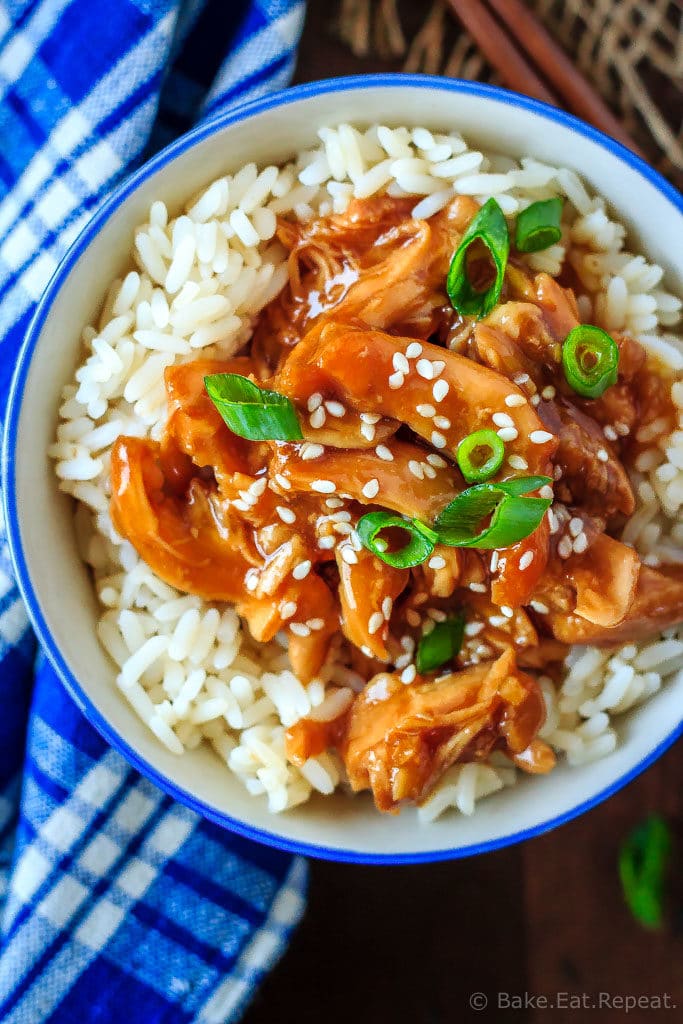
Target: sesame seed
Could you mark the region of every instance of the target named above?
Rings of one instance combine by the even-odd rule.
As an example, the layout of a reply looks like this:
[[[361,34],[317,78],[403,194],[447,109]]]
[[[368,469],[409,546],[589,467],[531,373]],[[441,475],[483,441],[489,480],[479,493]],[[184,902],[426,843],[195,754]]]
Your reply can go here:
[[[310,560],[306,560],[299,563],[292,571],[292,575],[296,580],[301,580],[307,577],[311,569],[312,564]]]
[[[431,418],[435,415],[436,411],[433,405],[424,403],[416,406],[416,410],[419,415],[425,418]]]
[[[356,553],[351,545],[343,545],[340,549],[342,559],[349,565],[353,565],[358,563],[358,558]]]
[[[511,618],[514,616],[514,612],[512,608],[505,605],[500,607],[501,613],[507,618]]]
[[[451,426],[451,421],[447,417],[441,416],[434,416],[434,425],[440,429],[444,430],[448,430]]]
[[[486,593],[487,588],[484,583],[473,582],[468,585],[470,590],[476,593]]]
[[[350,513],[347,511],[341,511],[333,514],[329,517],[332,521],[350,523],[352,518]]]
[[[339,498],[333,497],[335,498],[329,498],[325,500],[325,504],[328,508],[335,509],[343,507],[344,502]]]
[[[432,363],[428,360],[423,358],[418,360],[416,367],[418,374],[426,380],[433,380],[434,374]]]
[[[547,431],[541,430],[534,430],[529,436],[530,441],[534,444],[544,444],[553,439],[553,435]]]
[[[372,425],[376,424],[381,418],[380,414],[370,413],[365,412],[360,414],[360,418],[362,422]]]
[[[446,397],[450,389],[447,381],[443,380],[439,380],[434,383],[432,391],[433,397],[436,402],[439,403]]]
[[[376,429],[374,425],[366,423],[361,423],[360,430],[361,435],[367,440],[371,442],[374,441],[375,437]]]
[[[568,527],[570,533],[573,538],[576,538],[582,532],[583,528],[583,520],[579,517],[572,517],[569,522]]]
[[[259,574],[257,569],[250,569],[245,576],[245,585],[248,591],[253,592],[258,587]]]
[[[563,473],[562,467],[558,464],[554,469],[553,476],[555,481],[559,481],[562,477]]]
[[[444,361],[438,360],[432,362],[433,371],[435,377],[439,376],[443,371],[446,365]]]
[[[419,357],[422,353],[423,349],[422,345],[418,342],[411,342],[408,346],[405,354],[408,359],[415,359]]]
[[[539,494],[541,498],[552,500],[554,495],[553,490],[551,486],[546,484],[541,487],[539,491]]]
[[[321,537],[318,541],[318,547],[323,550],[328,550],[334,547],[336,543],[336,538],[331,535]]]
[[[548,509],[547,515],[550,531],[550,533],[554,535],[559,529],[559,524],[556,515],[552,509]]]
[[[414,460],[409,460],[408,465],[409,472],[418,479],[422,480],[424,477],[424,472],[420,463]]]
[[[586,534],[583,532],[578,535],[574,541],[573,546],[574,551],[579,554],[585,552],[588,547],[588,540]]]
[[[499,552],[496,550],[494,550],[491,557],[490,566],[490,572],[496,572],[498,566],[499,558]]]
[[[511,468],[520,470],[524,470],[528,469],[528,463],[525,458],[519,455],[513,454],[508,457],[508,463]]]
[[[243,501],[239,499],[232,500],[232,506],[243,512],[249,512],[251,509],[251,504],[247,502]]]
[[[514,427],[503,427],[497,431],[498,436],[505,442],[513,441],[517,439],[519,435],[517,429]]]
[[[389,388],[393,390],[399,390],[403,385],[405,379],[403,373],[397,372],[389,376],[388,380]]]
[[[505,404],[509,407],[513,408],[516,407],[520,407],[526,404],[526,398],[520,394],[512,393],[507,395],[505,399]]]
[[[373,636],[384,624],[384,617],[381,612],[375,612],[369,617],[368,624],[368,633]]]
[[[300,637],[306,637],[310,636],[311,629],[305,623],[293,622],[288,626],[291,632]]]
[[[343,536],[347,536],[350,535],[353,529],[348,523],[340,522],[334,524],[333,528],[335,532]]]
[[[437,475],[436,471],[428,462],[422,462],[421,465],[423,469],[425,476],[430,479],[435,479]]]
[[[611,441],[615,441],[618,436],[616,431],[614,427],[610,425],[606,425],[603,429],[604,436]]]
[[[509,415],[505,413],[498,412],[493,414],[492,419],[494,424],[499,427],[510,427],[514,426],[514,421]]]
[[[442,434],[437,431],[433,431],[431,435],[431,443],[437,448],[442,448],[446,447],[447,441],[443,434]]]
[[[445,568],[446,564],[446,560],[440,555],[435,555],[429,560],[428,564],[429,568],[435,570],[439,570]]]
[[[541,400],[539,394],[535,394],[530,398],[530,402],[533,407],[537,407],[540,403]]]
[[[434,608],[430,608],[427,612],[428,615],[433,621],[438,623],[446,621],[447,617],[446,613],[440,609]]]
[[[378,445],[375,449],[376,454],[381,460],[386,461],[393,461],[394,457],[392,453],[389,448],[384,445]]]
[[[558,544],[557,551],[560,557],[564,559],[568,558],[572,554],[573,548],[571,540],[567,537],[563,536]]]
[[[283,620],[290,619],[296,612],[298,607],[296,602],[289,601],[284,603],[281,607],[280,613]]]
[[[412,664],[405,668],[401,675],[401,681],[405,684],[409,684],[413,682],[416,676],[416,668],[414,664]]]
[[[532,563],[534,559],[534,551],[526,551],[520,559],[519,564],[519,569],[523,571],[529,567]]]
[[[394,370],[403,374],[406,374],[410,372],[410,366],[406,357],[403,353],[395,352],[392,359],[392,363]]]
[[[321,406],[323,399],[322,395],[320,393],[316,392],[309,396],[307,403],[307,408],[310,414]]]
[[[302,460],[309,461],[317,458],[324,454],[324,448],[322,445],[314,443],[307,443],[302,446],[301,455]]]
[[[356,530],[350,535],[350,541],[354,548],[356,552],[360,552],[363,548],[363,545],[360,539],[360,537]]]
[[[488,620],[491,626],[495,628],[505,628],[508,624],[508,619],[503,615],[491,615]]]
[[[602,448],[597,451],[596,455],[598,459],[603,462],[609,462],[609,457],[608,452]]]
[[[326,418],[325,410],[321,406],[312,413],[309,419],[310,426],[314,429],[319,429],[324,425]]]
[[[533,599],[530,603],[531,608],[535,611],[540,614],[549,614],[549,607],[542,602]]]
[[[364,655],[368,657],[373,658],[374,654],[370,648],[365,645],[361,645],[360,649]]]
[[[466,636],[470,637],[474,637],[483,631],[484,627],[484,623],[480,622],[470,622],[466,624],[464,632]]]
[[[266,488],[267,484],[267,479],[264,477],[253,482],[250,486],[249,490],[251,494],[257,497],[261,496],[264,492]]]
[[[422,624],[421,630],[423,635],[426,636],[432,632],[435,627],[435,622],[431,619],[426,619]]]
[[[337,418],[342,418],[346,412],[345,406],[339,402],[335,401],[325,401],[325,408],[329,414]]]
[[[245,490],[239,490],[239,494],[243,501],[250,507],[254,505],[257,499],[251,494],[249,490],[243,489]]]
[[[315,631],[321,630],[324,626],[324,620],[321,618],[310,618],[306,623],[310,630]]]
[[[618,435],[623,436],[628,436],[630,432],[630,428],[627,424],[619,422],[615,424],[615,429]]]
[[[514,376],[513,380],[517,385],[521,385],[528,382],[531,379],[527,373],[522,373]]]
[[[289,508],[282,506],[277,506],[276,511],[280,519],[287,524],[293,524],[296,520],[296,514]]]
[[[399,643],[402,649],[405,651],[413,652],[415,645],[415,643],[412,637],[408,634],[404,634],[400,639]]]
[[[286,477],[281,474],[277,473],[275,476],[275,480],[280,487],[285,490],[291,489],[291,482]]]
[[[421,621],[421,617],[419,613],[411,609],[406,612],[406,618],[409,625],[415,628],[419,626]]]
[[[336,486],[334,482],[327,480],[321,479],[312,481],[310,485],[311,489],[317,492],[324,493],[332,493],[336,490]]]
[[[435,453],[431,453],[427,455],[427,462],[432,466],[436,468],[446,468],[447,463],[442,457]]]
[[[373,478],[363,486],[362,491],[363,496],[369,499],[376,497],[379,491],[379,481],[375,478]]]
[[[541,397],[545,400],[551,400],[555,398],[556,394],[556,390],[554,386],[550,385],[543,388],[541,392]]]
[[[381,609],[385,619],[388,620],[390,619],[393,609],[393,600],[390,596],[386,596],[382,602]]]

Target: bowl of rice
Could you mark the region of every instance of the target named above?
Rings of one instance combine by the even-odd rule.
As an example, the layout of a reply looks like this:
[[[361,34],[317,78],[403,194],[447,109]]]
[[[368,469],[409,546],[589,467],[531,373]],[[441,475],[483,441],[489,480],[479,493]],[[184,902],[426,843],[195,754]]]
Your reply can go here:
[[[5,510],[14,567],[39,640],[80,710],[130,763],[185,805],[249,838],[312,856],[369,863],[423,862],[484,852],[545,831],[593,807],[642,771],[680,735],[683,700],[683,577],[683,343],[676,333],[681,307],[683,200],[663,178],[624,148],[562,111],[488,85],[418,76],[382,75],[314,82],[259,100],[201,126],[164,150],[124,182],[98,210],[57,270],[31,323],[15,375],[7,418],[3,461]],[[518,501],[539,510],[533,537],[543,536],[543,563],[523,597],[509,598],[511,552],[518,550],[518,578],[542,555],[509,530],[473,548],[441,513],[427,528],[427,499],[442,483],[455,509],[466,483],[492,493],[493,534]],[[488,215],[512,246],[498,307],[471,313],[489,280],[459,304],[451,250],[480,240],[497,259],[481,220]],[[561,311],[572,334],[589,327],[620,361],[594,415],[585,389],[567,416],[565,337]],[[420,233],[432,268],[440,238],[449,257],[425,306],[397,311],[413,279],[401,263]],[[507,372],[501,339],[542,314],[551,357],[539,384],[530,354]],[[424,553],[394,566],[378,531],[398,525]],[[509,461],[487,473],[465,459],[462,440],[477,435]],[[259,520],[259,552],[277,535],[262,564],[249,554],[251,539],[220,548],[266,506],[273,521]],[[404,725],[351,757],[351,748],[390,706]],[[524,247],[521,228],[552,207],[553,233],[541,247]],[[227,387],[241,386],[240,417],[267,410],[271,433],[235,426],[236,399]],[[507,395],[484,432],[479,411],[505,375]],[[573,464],[572,437],[591,436],[593,463]],[[365,273],[381,290],[351,301]],[[351,622],[358,601],[374,601],[358,630]],[[373,569],[353,595],[346,583],[372,561]],[[289,592],[283,599],[278,566],[286,547]],[[238,437],[228,456],[218,442],[231,425]],[[589,378],[604,351],[572,369]],[[224,483],[232,491],[220,513],[215,500]],[[631,418],[616,407],[637,391]],[[464,408],[473,421],[452,440]],[[457,399],[459,372],[474,374]],[[463,707],[465,688],[483,717]],[[450,679],[460,696],[443,702]],[[504,489],[521,472],[516,496]],[[447,662],[458,671],[433,677]]]

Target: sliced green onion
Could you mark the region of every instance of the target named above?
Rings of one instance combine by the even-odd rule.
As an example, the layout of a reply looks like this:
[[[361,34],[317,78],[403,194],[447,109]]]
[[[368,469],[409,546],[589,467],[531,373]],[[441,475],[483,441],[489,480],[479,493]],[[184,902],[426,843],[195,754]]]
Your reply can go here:
[[[562,347],[562,361],[565,377],[571,388],[581,396],[589,398],[599,398],[606,389],[616,383],[618,374],[619,350],[613,338],[603,330],[591,325],[579,325],[568,334]]]
[[[561,220],[563,201],[560,197],[533,203],[519,214],[517,218],[515,244],[518,252],[531,253],[546,249],[560,240],[561,236]]]
[[[664,915],[664,885],[672,848],[671,831],[666,822],[658,815],[652,815],[634,829],[623,844],[620,851],[618,866],[624,897],[634,917],[647,928],[656,929],[662,926]]]
[[[460,469],[465,479],[471,483],[484,482],[494,475],[501,468],[505,455],[505,444],[494,430],[484,429],[475,432],[464,438],[458,447],[456,457]]]
[[[387,564],[396,568],[408,568],[422,563],[432,554],[438,535],[418,520],[408,520],[399,515],[379,511],[365,514],[357,523],[357,532],[364,547]],[[398,550],[390,551],[385,539],[379,536],[385,529],[396,528],[403,530],[409,537],[408,542]]]
[[[522,496],[551,481],[548,477],[526,477],[495,484],[485,483],[476,485],[465,490],[442,510],[435,522],[440,542],[449,546],[485,549],[506,548],[527,537],[537,529],[552,500]],[[488,526],[481,528],[481,523],[490,516]]]
[[[470,223],[453,257],[447,279],[447,293],[454,309],[464,315],[473,315],[479,318],[486,316],[496,306],[501,293],[509,252],[509,232],[503,211],[495,199],[491,198],[482,207]],[[467,255],[469,248],[476,240],[480,240],[488,249],[496,271],[495,280],[489,288],[483,291],[476,289],[468,277]]]
[[[463,642],[465,622],[464,616],[459,615],[436,624],[431,632],[420,639],[417,650],[416,659],[416,670],[421,674],[433,671],[454,658],[460,650]]]
[[[276,392],[260,388],[246,377],[236,374],[226,373],[206,376],[204,380],[207,393],[231,431],[241,437],[255,441],[270,440],[293,441],[303,437],[297,413],[290,399]]]

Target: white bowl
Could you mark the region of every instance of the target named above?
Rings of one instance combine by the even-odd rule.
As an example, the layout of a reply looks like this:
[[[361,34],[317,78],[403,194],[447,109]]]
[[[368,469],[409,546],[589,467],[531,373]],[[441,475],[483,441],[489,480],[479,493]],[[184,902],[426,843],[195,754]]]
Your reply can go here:
[[[352,800],[342,795],[317,799],[284,815],[272,816],[261,799],[254,799],[207,748],[176,757],[160,745],[114,688],[114,668],[98,643],[95,631],[97,611],[92,582],[76,550],[72,502],[59,492],[46,449],[53,439],[60,393],[79,360],[79,334],[103,300],[107,286],[128,261],[134,227],[144,221],[151,201],[160,197],[173,209],[210,180],[247,162],[280,163],[314,142],[317,128],[337,122],[407,124],[462,131],[470,143],[518,156],[527,155],[576,169],[631,229],[633,244],[666,269],[669,287],[680,289],[683,272],[683,201],[678,193],[638,158],[580,121],[537,102],[491,87],[448,79],[391,75],[340,79],[301,86],[245,106],[189,133],[133,174],[96,213],[55,274],[33,320],[17,368],[10,401],[3,461],[7,524],[16,573],[36,631],[52,663],[84,714],[136,768],[185,804],[240,834],[290,850],[338,860],[390,863],[444,859],[485,851],[540,833],[587,810],[629,781],[665,750],[682,731],[683,672],[659,693],[619,722],[620,744],[611,756],[579,769],[560,764],[549,776],[528,779],[481,802],[472,818],[451,813],[431,825],[420,825],[412,809],[393,817],[378,815],[367,795]]]

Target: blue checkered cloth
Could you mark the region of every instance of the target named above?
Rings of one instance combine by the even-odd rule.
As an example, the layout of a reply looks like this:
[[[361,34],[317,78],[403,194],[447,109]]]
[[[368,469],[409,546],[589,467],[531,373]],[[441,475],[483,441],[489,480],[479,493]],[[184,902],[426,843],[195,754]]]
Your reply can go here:
[[[261,977],[282,953],[304,907],[305,862],[228,834],[167,797],[128,766],[84,720],[35,646],[13,579],[6,545],[0,532],[0,677],[4,702],[0,725],[0,1017],[5,1024],[84,1023],[228,1022],[239,1018]],[[304,15],[301,0],[0,0],[0,418],[4,417],[9,378],[35,304],[61,257],[102,198],[140,161],[202,117],[289,83]]]

